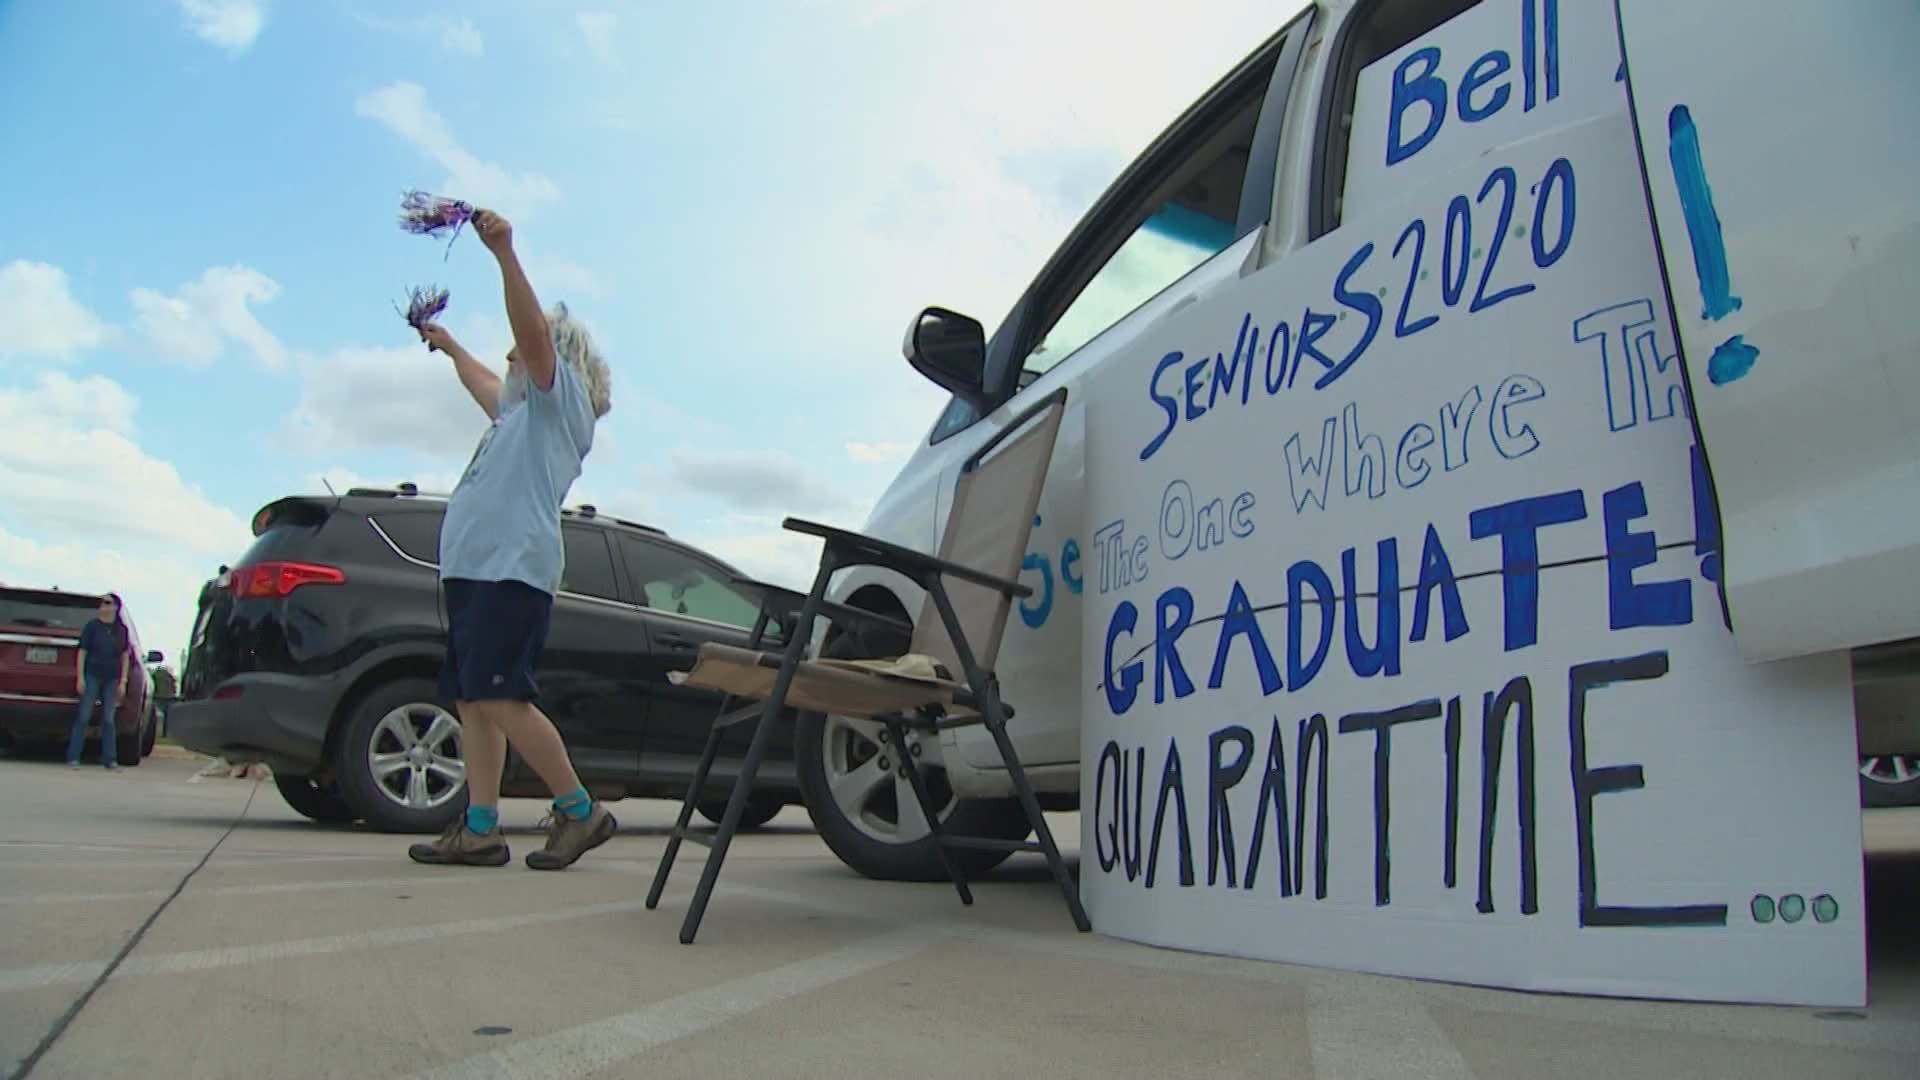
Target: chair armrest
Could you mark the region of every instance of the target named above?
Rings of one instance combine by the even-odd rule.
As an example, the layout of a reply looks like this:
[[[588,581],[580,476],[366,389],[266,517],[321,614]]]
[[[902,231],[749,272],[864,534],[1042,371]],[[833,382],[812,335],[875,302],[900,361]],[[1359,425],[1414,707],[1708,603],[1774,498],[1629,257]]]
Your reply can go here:
[[[807,598],[805,593],[748,577],[736,575],[731,578],[732,583],[744,591],[758,594],[762,608],[783,624],[798,616]],[[855,629],[863,627],[886,630],[911,637],[913,627],[905,622],[882,614],[823,599],[819,613],[832,622]]]
[[[1009,597],[1025,598],[1032,595],[1032,589],[1017,582],[999,578],[956,563],[930,556],[872,537],[806,520],[789,517],[784,520],[783,527],[789,530],[819,537],[846,562],[850,561],[887,567],[917,579],[933,572],[995,590]],[[848,555],[857,556],[854,560],[846,559]]]

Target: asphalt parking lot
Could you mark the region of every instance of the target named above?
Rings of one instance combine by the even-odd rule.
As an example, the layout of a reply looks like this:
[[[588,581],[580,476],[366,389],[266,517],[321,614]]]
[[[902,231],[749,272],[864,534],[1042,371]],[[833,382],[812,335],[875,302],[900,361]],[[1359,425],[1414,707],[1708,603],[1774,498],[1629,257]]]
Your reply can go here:
[[[835,1077],[1480,1077],[1915,1077],[1920,1066],[1920,813],[1875,813],[1869,817],[1872,1004],[1864,1013],[1665,1004],[1509,993],[1188,955],[1074,933],[1038,859],[1021,856],[962,909],[946,885],[888,885],[854,877],[832,858],[797,808],[737,842],[697,945],[679,946],[675,933],[705,850],[687,846],[660,911],[642,905],[674,806],[663,802],[616,803],[622,833],[565,874],[528,872],[517,859],[537,843],[538,803],[509,803],[516,863],[500,870],[416,867],[403,856],[407,838],[315,826],[288,810],[270,783],[196,777],[196,763],[156,758],[122,774],[0,757],[0,1077]],[[1072,815],[1060,816],[1060,836],[1077,836]]]

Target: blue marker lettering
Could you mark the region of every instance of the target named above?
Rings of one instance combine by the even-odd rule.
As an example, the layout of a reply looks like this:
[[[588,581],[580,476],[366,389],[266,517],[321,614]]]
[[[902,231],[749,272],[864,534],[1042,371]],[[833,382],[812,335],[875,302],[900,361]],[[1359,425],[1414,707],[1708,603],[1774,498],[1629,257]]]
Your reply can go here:
[[[1628,522],[1647,515],[1647,505],[1642,483],[1634,482],[1603,493],[1603,510],[1608,568],[1609,625],[1613,631],[1641,626],[1685,626],[1692,621],[1691,584],[1684,580],[1638,583],[1632,579],[1636,568],[1652,565],[1658,559],[1658,548],[1653,532],[1631,532]]]
[[[1497,535],[1502,538],[1502,576],[1505,624],[1504,647],[1507,652],[1533,645],[1537,640],[1539,565],[1537,530],[1545,526],[1582,520],[1588,515],[1582,490],[1575,489],[1544,496],[1531,497],[1474,511],[1469,516],[1470,534],[1475,540]]]
[[[1270,695],[1283,688],[1281,677],[1249,599],[1241,583],[1235,580],[1226,610],[1208,683],[1209,688],[1218,689],[1222,686],[1227,658],[1234,638],[1243,636],[1247,639],[1261,682],[1263,693]]]
[[[1175,586],[1160,595],[1158,602],[1158,616],[1155,639],[1155,704],[1165,703],[1167,682],[1170,676],[1176,698],[1183,698],[1195,693],[1194,688],[1176,648],[1178,639],[1190,624],[1194,609],[1193,595],[1185,587]]]
[[[1335,619],[1333,585],[1326,572],[1311,560],[1300,560],[1290,566],[1287,573],[1288,599],[1287,684],[1297,691],[1303,689],[1318,672],[1331,646]],[[1303,586],[1311,585],[1317,595],[1316,605],[1319,609],[1319,640],[1311,660],[1303,661],[1301,653],[1304,607],[1307,602],[1303,594]]]
[[[1137,626],[1138,609],[1131,601],[1122,601],[1113,611],[1106,634],[1103,662],[1103,686],[1107,702],[1113,715],[1124,715],[1136,701],[1144,670],[1143,665],[1138,661],[1127,663],[1116,673],[1113,666],[1115,642],[1122,632],[1131,633]]]
[[[1495,87],[1488,101],[1483,105],[1475,105],[1471,95],[1490,80],[1507,72],[1512,64],[1505,50],[1493,50],[1480,57],[1462,78],[1457,93],[1457,109],[1463,120],[1470,123],[1479,122],[1499,112],[1510,100],[1511,88],[1505,81]]]
[[[1441,51],[1433,46],[1414,51],[1395,68],[1390,101],[1390,114],[1385,165],[1390,167],[1416,154],[1428,144],[1441,128],[1448,105],[1445,83],[1434,75],[1441,59]],[[1425,103],[1428,111],[1426,125],[1410,144],[1402,140],[1402,126],[1406,108],[1417,102]],[[1424,64],[1423,70],[1409,79],[1408,72],[1417,63]]]
[[[1336,365],[1315,349],[1312,355],[1329,369],[1313,384],[1316,390],[1323,389],[1347,370],[1372,343],[1385,316],[1384,306],[1379,298],[1371,291],[1355,291],[1349,287],[1350,280],[1372,254],[1375,246],[1370,242],[1359,249],[1347,262],[1336,280],[1332,298],[1342,305],[1367,317],[1367,324],[1359,340]],[[1308,309],[1301,337],[1300,354],[1305,355],[1313,342],[1334,324],[1332,316],[1316,316]],[[1317,333],[1311,328],[1316,317],[1325,321]]]
[[[1140,460],[1145,461],[1153,455],[1171,434],[1179,419],[1178,403],[1176,399],[1160,392],[1159,386],[1162,375],[1170,369],[1182,362],[1185,353],[1177,350],[1167,353],[1156,365],[1149,385],[1149,396],[1166,414],[1165,426],[1140,452]]]
[[[1469,628],[1465,617],[1458,585],[1448,557],[1435,527],[1430,522],[1426,531],[1410,640],[1416,642],[1426,640],[1431,593],[1436,588],[1440,589],[1445,642],[1450,642],[1467,633]]]

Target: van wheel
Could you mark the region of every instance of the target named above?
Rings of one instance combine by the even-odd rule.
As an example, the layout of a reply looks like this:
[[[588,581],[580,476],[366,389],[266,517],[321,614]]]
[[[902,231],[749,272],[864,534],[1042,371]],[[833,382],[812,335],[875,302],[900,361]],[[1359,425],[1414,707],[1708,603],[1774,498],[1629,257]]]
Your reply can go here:
[[[334,789],[320,787],[308,777],[287,775],[276,771],[272,774],[276,787],[290,807],[307,818],[326,824],[347,824],[357,819],[352,808]]]
[[[862,875],[883,880],[938,881],[947,879],[936,846],[907,779],[903,778],[894,758],[899,751],[883,742],[884,726],[870,721],[801,711],[797,717],[795,736],[796,770],[805,805],[818,833],[841,861]],[[944,828],[953,834],[1016,841],[1025,839],[1032,830],[1017,799],[960,800],[947,784],[938,737],[911,737],[918,747],[917,763]],[[947,854],[963,875],[980,876],[1007,859],[1012,852],[951,848]],[[851,637],[842,637],[823,650],[826,657],[862,658]],[[885,650],[866,650],[876,656]]]
[[[380,831],[406,833],[438,833],[465,810],[468,797],[460,722],[451,704],[440,701],[435,683],[423,678],[400,678],[377,687],[354,704],[336,745],[334,773],[341,797],[356,815]]]

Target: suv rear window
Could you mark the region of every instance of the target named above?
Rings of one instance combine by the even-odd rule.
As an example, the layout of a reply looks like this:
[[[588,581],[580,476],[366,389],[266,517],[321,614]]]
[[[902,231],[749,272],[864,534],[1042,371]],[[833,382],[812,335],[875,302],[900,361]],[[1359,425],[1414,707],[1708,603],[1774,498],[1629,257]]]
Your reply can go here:
[[[82,594],[59,596],[38,592],[26,592],[14,590],[0,590],[0,624],[46,628],[58,628],[79,631],[93,617],[100,602],[99,597]]]

